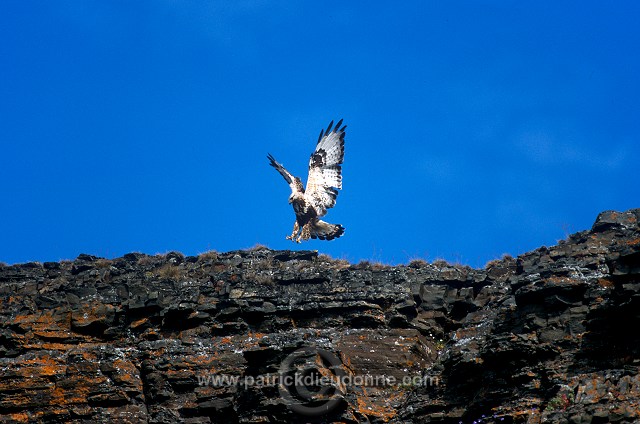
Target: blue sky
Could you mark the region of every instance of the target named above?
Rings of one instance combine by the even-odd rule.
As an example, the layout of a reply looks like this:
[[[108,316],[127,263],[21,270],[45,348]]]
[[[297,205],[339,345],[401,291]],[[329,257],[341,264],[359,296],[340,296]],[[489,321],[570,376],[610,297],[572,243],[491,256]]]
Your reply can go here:
[[[73,260],[80,252],[113,258],[135,250],[152,254],[175,250],[191,255],[210,250],[227,251],[263,244],[275,249],[316,249],[337,258],[403,263],[415,258],[450,260],[479,267],[505,253],[515,255],[556,242],[572,232],[589,229],[600,210],[640,208],[637,172],[640,142],[640,2],[538,2],[484,1],[465,2],[91,1],[4,1],[0,2],[0,183],[0,262]],[[305,181],[307,162],[321,128],[342,117],[347,125],[344,188],[325,220],[347,227],[342,239],[296,245],[284,239],[294,221],[287,184],[267,163],[267,152]]]

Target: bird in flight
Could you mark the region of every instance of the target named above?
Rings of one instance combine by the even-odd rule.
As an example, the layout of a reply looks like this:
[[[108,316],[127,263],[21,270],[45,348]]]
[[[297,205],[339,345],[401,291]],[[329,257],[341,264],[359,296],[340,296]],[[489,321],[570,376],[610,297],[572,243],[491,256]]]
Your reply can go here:
[[[344,227],[338,224],[331,224],[318,219],[326,215],[328,209],[335,205],[338,192],[342,187],[341,165],[344,158],[344,142],[346,125],[342,126],[341,119],[334,128],[332,120],[327,129],[320,132],[315,150],[310,157],[306,190],[300,178],[292,175],[269,153],[268,158],[271,164],[284,178],[289,185],[292,192],[289,198],[289,202],[293,207],[296,217],[292,234],[285,238],[299,243],[311,239],[332,240],[343,235]]]

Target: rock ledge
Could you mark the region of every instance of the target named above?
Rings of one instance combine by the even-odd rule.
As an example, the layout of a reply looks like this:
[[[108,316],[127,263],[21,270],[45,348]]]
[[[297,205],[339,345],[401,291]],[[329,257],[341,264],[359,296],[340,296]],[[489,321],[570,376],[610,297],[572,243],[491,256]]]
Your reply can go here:
[[[274,251],[264,248],[187,257],[175,252],[156,257],[133,252],[113,261],[83,254],[73,261],[0,266],[0,421],[5,422],[237,422],[446,423],[627,423],[640,422],[640,208],[628,212],[601,212],[591,230],[577,233],[555,245],[491,263],[484,269],[414,261],[409,266],[353,265],[309,251]],[[349,384],[330,386],[331,411],[304,415],[307,408],[328,403],[321,393],[278,384],[274,379],[299,359],[318,364],[314,372],[332,372],[349,380]],[[302,412],[291,406],[297,402],[304,406]],[[219,375],[232,380],[220,384]]]

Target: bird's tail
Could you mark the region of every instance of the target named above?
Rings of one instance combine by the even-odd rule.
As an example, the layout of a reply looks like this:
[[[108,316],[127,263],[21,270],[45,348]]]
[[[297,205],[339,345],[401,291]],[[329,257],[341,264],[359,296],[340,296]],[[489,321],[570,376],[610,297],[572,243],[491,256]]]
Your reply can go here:
[[[342,236],[345,230],[343,226],[339,224],[332,224],[325,222],[321,220],[318,220],[312,224],[310,229],[311,239],[332,240],[341,236]]]

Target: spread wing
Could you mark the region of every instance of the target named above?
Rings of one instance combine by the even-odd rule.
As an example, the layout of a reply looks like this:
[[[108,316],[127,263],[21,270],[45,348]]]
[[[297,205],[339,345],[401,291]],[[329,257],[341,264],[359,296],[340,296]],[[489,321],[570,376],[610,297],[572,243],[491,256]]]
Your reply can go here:
[[[307,185],[305,193],[305,197],[315,208],[319,216],[325,215],[327,209],[333,207],[336,201],[337,190],[342,188],[341,164],[343,163],[344,155],[344,142],[346,125],[341,127],[342,121],[341,119],[333,129],[333,122],[332,120],[327,129],[320,132],[316,148],[310,158]]]
[[[283,177],[290,187],[293,192],[304,192],[302,184],[299,178],[294,176],[286,170],[282,164],[278,163],[272,155],[268,153],[268,157],[271,166],[275,168]]]

